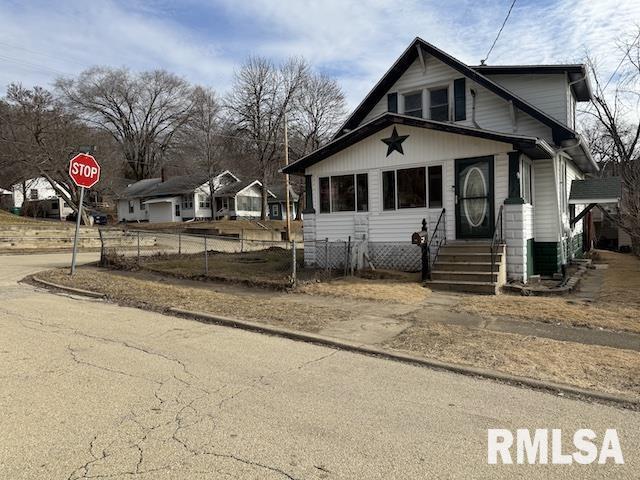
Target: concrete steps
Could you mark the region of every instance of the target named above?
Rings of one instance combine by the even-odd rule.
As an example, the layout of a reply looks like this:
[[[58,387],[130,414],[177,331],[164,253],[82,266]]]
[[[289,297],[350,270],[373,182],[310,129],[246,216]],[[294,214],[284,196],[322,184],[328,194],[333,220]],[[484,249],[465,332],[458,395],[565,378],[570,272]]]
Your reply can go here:
[[[442,246],[432,270],[431,279],[425,284],[434,290],[480,294],[495,295],[506,281],[506,252],[504,244],[497,247],[497,253],[491,255],[491,244],[487,241],[454,241]]]

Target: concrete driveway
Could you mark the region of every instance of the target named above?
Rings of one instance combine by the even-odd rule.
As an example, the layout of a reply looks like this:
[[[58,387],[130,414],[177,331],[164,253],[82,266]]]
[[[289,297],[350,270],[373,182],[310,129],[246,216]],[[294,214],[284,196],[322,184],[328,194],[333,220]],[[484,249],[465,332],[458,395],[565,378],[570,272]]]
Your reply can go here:
[[[0,256],[0,478],[17,479],[140,478],[145,479],[297,479],[558,478],[636,478],[640,467],[640,413],[561,398],[553,395],[233,329],[219,327],[86,299],[57,295],[16,283],[23,275],[70,261],[66,255]],[[487,428],[563,428],[566,443],[563,451],[572,453],[571,437],[577,428],[592,428],[601,438],[607,428],[617,428],[626,465],[490,466],[486,463]],[[91,253],[80,260],[94,259]]]

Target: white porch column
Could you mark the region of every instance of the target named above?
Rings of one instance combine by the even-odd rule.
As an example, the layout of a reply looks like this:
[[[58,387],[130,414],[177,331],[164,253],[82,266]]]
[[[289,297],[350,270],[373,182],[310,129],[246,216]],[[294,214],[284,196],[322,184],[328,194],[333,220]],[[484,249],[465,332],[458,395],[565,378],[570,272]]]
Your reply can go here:
[[[532,221],[533,215],[533,207],[529,204],[504,204],[505,226],[505,238],[507,246],[507,279],[525,282],[532,273],[527,271],[528,246],[528,242],[533,236]]]
[[[305,266],[310,266],[315,265],[316,261],[316,215],[313,213],[303,213],[303,230],[304,252],[304,262]]]

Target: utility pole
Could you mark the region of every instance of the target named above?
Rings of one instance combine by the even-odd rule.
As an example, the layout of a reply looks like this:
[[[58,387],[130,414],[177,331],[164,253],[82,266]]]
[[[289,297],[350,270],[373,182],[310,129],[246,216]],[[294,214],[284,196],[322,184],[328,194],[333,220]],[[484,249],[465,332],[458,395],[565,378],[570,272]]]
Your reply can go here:
[[[289,180],[289,175],[285,173],[285,179],[286,217],[286,221],[287,241],[291,242],[291,234],[290,203]],[[284,154],[285,162],[285,166],[288,166],[289,162],[288,149],[288,134],[286,112],[284,115],[284,146],[285,150]]]

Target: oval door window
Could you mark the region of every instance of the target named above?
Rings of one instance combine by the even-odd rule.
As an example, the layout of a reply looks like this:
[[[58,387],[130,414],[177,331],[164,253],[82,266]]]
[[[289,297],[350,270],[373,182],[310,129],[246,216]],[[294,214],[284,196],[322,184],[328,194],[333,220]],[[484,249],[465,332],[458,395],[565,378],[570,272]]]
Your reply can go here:
[[[488,188],[484,174],[478,167],[472,167],[466,174],[463,187],[464,205],[464,210],[467,221],[473,227],[478,227],[482,225],[487,212],[487,196]]]

